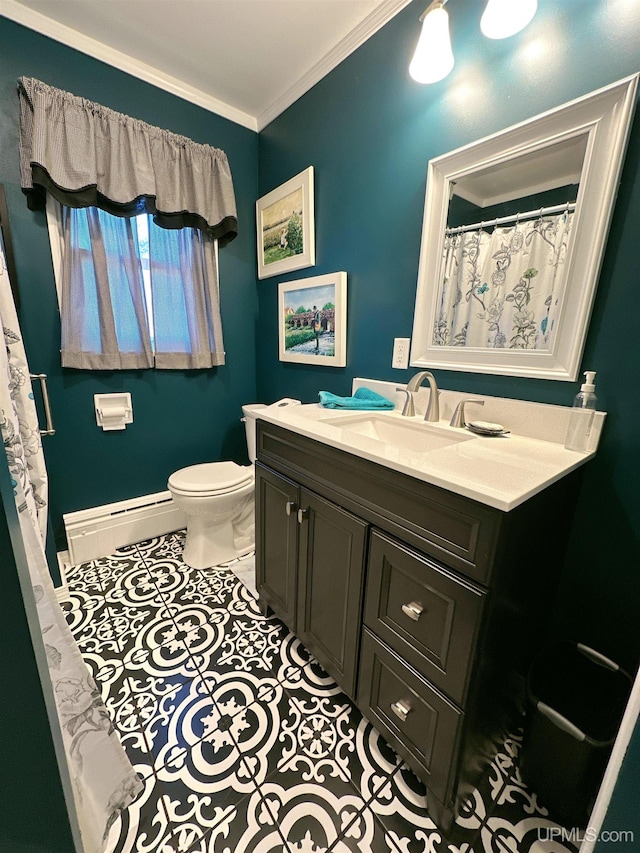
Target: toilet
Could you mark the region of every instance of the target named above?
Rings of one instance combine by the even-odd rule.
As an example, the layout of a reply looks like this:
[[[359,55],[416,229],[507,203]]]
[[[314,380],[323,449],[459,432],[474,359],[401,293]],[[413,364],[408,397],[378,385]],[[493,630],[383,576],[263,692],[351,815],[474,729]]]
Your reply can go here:
[[[230,461],[199,464],[180,469],[169,476],[168,487],[174,501],[187,517],[187,534],[182,560],[192,568],[200,569],[222,564],[254,550],[254,464],[256,457],[256,417],[263,404],[251,404],[242,406],[250,465],[242,466]]]

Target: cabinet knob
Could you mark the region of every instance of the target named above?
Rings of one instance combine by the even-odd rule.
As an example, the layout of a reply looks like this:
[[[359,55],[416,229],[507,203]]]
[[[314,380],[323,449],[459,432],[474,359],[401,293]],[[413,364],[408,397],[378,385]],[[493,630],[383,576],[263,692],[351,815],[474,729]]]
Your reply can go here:
[[[390,707],[393,712],[402,722],[406,721],[407,717],[411,710],[410,704],[407,701],[399,700],[393,703],[392,703]]]
[[[296,511],[297,506],[295,502],[293,501],[287,501],[285,507],[286,515],[290,517],[292,513]]]
[[[299,508],[297,511],[297,517],[298,523],[302,524],[302,523],[308,512],[308,508]]]
[[[403,613],[414,621],[418,621],[424,609],[422,605],[417,602],[413,601],[408,604],[403,604],[401,609]]]

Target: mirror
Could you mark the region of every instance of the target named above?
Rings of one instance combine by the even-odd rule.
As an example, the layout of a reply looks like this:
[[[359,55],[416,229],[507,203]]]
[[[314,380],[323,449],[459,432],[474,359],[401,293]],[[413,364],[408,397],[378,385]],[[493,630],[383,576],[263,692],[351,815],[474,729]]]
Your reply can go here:
[[[638,75],[634,75],[513,127],[429,161],[411,355],[411,366],[576,381],[635,104]]]

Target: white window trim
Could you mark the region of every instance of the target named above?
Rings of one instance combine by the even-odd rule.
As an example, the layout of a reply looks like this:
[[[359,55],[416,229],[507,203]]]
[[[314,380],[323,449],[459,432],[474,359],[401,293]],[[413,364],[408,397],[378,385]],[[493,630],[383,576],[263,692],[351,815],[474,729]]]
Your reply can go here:
[[[62,206],[47,192],[46,201],[46,212],[50,246],[57,297],[58,305],[58,310],[60,310],[61,300],[63,253],[64,244],[62,222]]]

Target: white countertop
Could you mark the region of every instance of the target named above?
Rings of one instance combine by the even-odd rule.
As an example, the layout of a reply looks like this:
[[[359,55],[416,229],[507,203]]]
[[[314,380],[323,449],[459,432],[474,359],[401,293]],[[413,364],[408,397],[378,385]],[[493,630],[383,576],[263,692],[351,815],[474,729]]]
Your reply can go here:
[[[325,444],[356,455],[423,481],[504,511],[509,511],[589,460],[595,455],[595,448],[587,453],[568,451],[559,440],[542,440],[513,431],[506,435],[485,437],[449,426],[450,413],[456,401],[469,395],[441,392],[441,411],[444,416],[437,424],[424,424],[422,413],[411,418],[403,417],[398,410],[356,411],[323,408],[317,403],[281,407],[269,406],[256,412],[259,418]],[[424,452],[403,448],[351,431],[349,424],[356,414],[383,416],[404,425],[411,423],[459,440],[454,444]],[[562,410],[549,412],[549,416],[560,420],[560,427],[564,426],[565,407],[549,406],[512,401],[519,406],[532,406],[538,409]],[[491,420],[491,405],[486,405],[487,411],[477,408],[468,420]],[[503,399],[484,397],[485,401],[498,400],[502,403],[501,413],[509,412]],[[599,413],[599,430],[604,420],[604,413]],[[500,421],[507,429],[512,425],[505,419]]]

